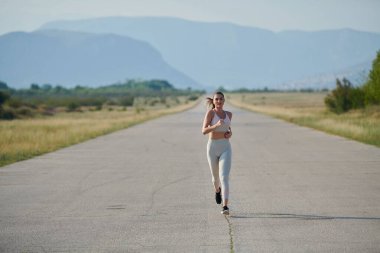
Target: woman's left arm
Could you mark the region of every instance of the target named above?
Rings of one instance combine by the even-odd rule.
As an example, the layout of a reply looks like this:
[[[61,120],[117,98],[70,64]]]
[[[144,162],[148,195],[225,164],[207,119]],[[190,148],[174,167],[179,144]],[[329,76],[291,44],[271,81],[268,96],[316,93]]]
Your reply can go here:
[[[224,137],[225,135],[225,138],[229,139],[227,138],[231,138],[232,134],[232,130],[231,127],[229,127],[229,131],[225,133]],[[232,113],[230,112],[225,112],[227,113],[230,120],[231,122],[232,118]]]

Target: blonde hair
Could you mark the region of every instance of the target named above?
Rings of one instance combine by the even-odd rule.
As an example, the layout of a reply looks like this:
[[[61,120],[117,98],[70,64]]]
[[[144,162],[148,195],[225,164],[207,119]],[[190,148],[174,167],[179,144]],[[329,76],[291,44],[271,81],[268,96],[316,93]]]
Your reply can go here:
[[[211,107],[211,105],[213,110],[215,108],[215,104],[213,102],[213,98],[207,97],[206,99],[206,103],[208,107]],[[216,95],[221,95],[224,99],[224,94],[222,92],[218,91],[214,93],[213,96],[214,97]]]

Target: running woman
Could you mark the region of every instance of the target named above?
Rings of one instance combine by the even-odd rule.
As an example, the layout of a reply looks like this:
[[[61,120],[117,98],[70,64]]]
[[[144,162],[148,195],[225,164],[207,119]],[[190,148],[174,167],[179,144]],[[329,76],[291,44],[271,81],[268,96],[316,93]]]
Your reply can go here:
[[[205,116],[202,129],[203,134],[209,134],[209,139],[207,145],[207,157],[212,177],[212,181],[215,189],[215,199],[217,204],[221,204],[223,201],[223,208],[221,212],[222,214],[229,215],[228,201],[229,199],[229,177],[231,166],[231,157],[232,153],[229,139],[232,135],[231,126],[232,113],[223,110],[225,100],[223,92],[216,92],[213,96],[213,98],[207,98],[207,102],[212,109],[208,110]]]

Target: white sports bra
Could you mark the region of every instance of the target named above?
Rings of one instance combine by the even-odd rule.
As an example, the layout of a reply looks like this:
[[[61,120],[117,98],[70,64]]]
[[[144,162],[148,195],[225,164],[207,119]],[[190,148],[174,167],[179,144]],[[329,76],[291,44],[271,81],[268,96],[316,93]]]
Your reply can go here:
[[[215,132],[225,132],[229,131],[229,128],[231,124],[231,121],[227,113],[224,110],[225,115],[224,122],[225,123],[220,126],[218,126],[215,130]],[[211,125],[215,125],[221,118],[219,117],[215,111],[214,110],[214,115],[211,121]]]

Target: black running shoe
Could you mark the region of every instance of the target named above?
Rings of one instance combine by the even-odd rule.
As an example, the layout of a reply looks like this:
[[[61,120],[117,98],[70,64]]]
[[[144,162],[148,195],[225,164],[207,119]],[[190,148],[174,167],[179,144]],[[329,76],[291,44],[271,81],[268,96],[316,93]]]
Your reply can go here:
[[[229,208],[227,206],[223,206],[223,208],[221,212],[221,214],[228,215],[229,215]]]
[[[222,200],[221,192],[221,188],[219,186],[219,192],[215,193],[215,199],[217,204],[221,204]]]

